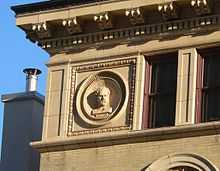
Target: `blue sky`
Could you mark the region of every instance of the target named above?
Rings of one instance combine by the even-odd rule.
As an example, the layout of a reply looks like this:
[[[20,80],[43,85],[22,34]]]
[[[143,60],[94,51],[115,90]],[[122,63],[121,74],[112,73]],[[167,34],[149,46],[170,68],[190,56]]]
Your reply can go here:
[[[26,37],[24,32],[16,26],[15,20],[15,16],[14,12],[10,8],[10,6],[21,4],[36,2],[40,2],[40,0],[1,0],[0,5],[0,49],[0,95],[21,92],[25,91],[25,76],[23,72],[22,72],[24,68],[31,67],[36,67],[43,71],[39,78],[38,87],[39,92],[44,95],[45,93],[46,81],[47,69],[45,65],[49,57],[49,55],[35,44],[34,44],[25,38]],[[3,120],[3,103],[0,102],[0,143],[1,141],[1,136]]]

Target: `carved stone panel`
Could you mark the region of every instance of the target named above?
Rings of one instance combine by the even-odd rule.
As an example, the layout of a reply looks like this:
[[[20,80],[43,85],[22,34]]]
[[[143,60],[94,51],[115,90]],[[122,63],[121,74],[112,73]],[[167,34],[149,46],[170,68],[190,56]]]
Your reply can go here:
[[[72,68],[72,87],[70,101],[70,112],[68,120],[68,135],[79,135],[86,134],[107,132],[111,131],[128,130],[132,128],[133,111],[134,99],[135,79],[136,67],[136,59],[128,59],[124,60],[86,65],[77,66]]]

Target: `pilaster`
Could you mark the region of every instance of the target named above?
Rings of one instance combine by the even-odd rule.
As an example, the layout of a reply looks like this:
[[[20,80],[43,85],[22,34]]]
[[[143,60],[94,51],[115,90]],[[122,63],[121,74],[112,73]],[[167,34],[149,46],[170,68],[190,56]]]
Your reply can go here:
[[[141,129],[142,121],[143,107],[144,91],[145,67],[145,59],[143,55],[139,54],[137,59],[136,74],[136,79],[135,94],[134,111],[133,128],[133,130],[139,130]]]
[[[176,125],[192,124],[195,123],[195,110],[196,90],[196,83],[197,63],[197,52],[195,48],[191,48],[193,49],[187,49],[179,50],[178,59],[177,89],[176,104]]]

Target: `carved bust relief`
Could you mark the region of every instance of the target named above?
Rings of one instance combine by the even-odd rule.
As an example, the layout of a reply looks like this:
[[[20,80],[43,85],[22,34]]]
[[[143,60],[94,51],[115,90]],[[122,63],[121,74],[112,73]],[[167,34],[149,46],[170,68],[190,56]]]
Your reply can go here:
[[[110,98],[111,92],[109,88],[104,86],[103,86],[99,88],[95,91],[95,99],[96,105],[96,109],[94,109],[91,111],[91,115],[95,117],[100,118],[104,117],[107,118],[112,112],[112,107],[110,105]]]
[[[82,120],[91,125],[102,125],[106,124],[110,121],[117,116],[120,110],[127,100],[128,93],[128,89],[122,77],[118,74],[114,72],[110,71],[103,71],[95,74],[91,74],[87,79],[86,78],[80,86],[78,91],[76,101],[77,101],[76,106],[77,111]]]

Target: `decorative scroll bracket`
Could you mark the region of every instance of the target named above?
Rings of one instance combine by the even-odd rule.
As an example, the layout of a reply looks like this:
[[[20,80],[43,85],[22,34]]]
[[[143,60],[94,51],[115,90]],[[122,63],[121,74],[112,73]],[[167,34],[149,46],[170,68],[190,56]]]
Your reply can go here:
[[[211,6],[211,1],[207,0],[191,0],[191,5],[194,9],[197,15],[203,15],[210,14],[211,12],[211,8],[212,4]]]
[[[178,10],[177,6],[175,2],[169,2],[171,3],[166,3],[159,5],[158,6],[158,10],[161,14],[165,21],[166,20],[177,19],[178,17]]]
[[[145,22],[143,15],[143,13],[141,9],[140,8],[136,8],[134,9],[128,9],[125,11],[125,15],[129,18],[130,23],[133,25],[144,24]]]
[[[94,16],[94,21],[97,22],[98,25],[101,30],[104,30],[113,28],[113,26],[112,21],[108,12],[104,12],[106,13],[102,13]]]
[[[66,19],[65,18],[62,22],[62,24],[65,28],[68,34],[70,35],[78,33],[81,33],[82,31],[80,24],[77,18],[75,16],[74,18]]]

